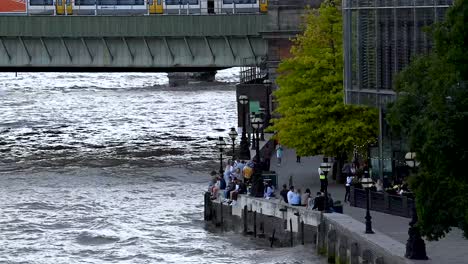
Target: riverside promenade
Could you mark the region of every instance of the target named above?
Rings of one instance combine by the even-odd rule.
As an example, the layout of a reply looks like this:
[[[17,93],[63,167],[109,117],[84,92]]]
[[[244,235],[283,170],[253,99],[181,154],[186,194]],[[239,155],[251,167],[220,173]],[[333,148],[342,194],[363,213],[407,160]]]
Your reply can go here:
[[[306,157],[301,157],[301,163],[296,163],[296,155],[294,150],[285,148],[282,163],[278,166],[276,155],[272,154],[270,170],[278,172],[278,184],[280,189],[282,184],[288,184],[290,176],[292,179],[292,184],[303,191],[309,187],[313,196],[320,189],[318,172],[317,170],[322,159],[322,156]],[[444,238],[438,241],[426,241],[426,249],[429,260],[425,261],[414,261],[414,263],[429,264],[468,264],[468,240],[464,239],[460,229],[455,228]],[[371,211],[373,229],[385,234],[399,242],[406,244],[410,219],[378,212]],[[344,213],[358,221],[364,223],[365,209],[350,206],[346,202],[344,205]],[[338,185],[329,180],[330,184],[328,189],[334,200],[344,201],[345,190],[344,185]]]

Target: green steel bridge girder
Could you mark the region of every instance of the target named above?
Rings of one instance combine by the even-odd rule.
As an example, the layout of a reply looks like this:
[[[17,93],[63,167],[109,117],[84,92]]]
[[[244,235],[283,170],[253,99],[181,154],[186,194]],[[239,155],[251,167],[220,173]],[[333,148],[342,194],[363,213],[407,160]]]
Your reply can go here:
[[[267,55],[267,42],[260,35],[267,23],[267,16],[259,14],[249,15],[205,15],[148,16],[0,16],[0,71],[49,70],[63,70],[70,71],[77,69],[92,71],[105,69],[130,71],[134,70],[155,71],[201,70],[231,67],[249,64],[259,64]]]

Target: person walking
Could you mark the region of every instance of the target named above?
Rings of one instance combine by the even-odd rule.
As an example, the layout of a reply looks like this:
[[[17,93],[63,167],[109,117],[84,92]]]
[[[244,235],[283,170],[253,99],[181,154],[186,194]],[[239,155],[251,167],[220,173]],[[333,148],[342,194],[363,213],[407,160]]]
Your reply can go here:
[[[278,166],[280,166],[282,161],[283,153],[283,146],[282,148],[281,144],[278,144],[276,147],[276,154],[278,162]]]

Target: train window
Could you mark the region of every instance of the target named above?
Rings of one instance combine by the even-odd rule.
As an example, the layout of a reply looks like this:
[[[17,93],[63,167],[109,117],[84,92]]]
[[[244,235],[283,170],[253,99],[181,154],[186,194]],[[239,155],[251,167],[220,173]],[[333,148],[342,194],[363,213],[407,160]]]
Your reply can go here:
[[[148,4],[151,5],[153,5],[154,1],[153,3],[153,0],[148,0]]]
[[[162,1],[161,0],[157,0],[157,5],[162,5]]]
[[[31,6],[42,5],[40,6],[45,5],[53,5],[53,0],[29,0],[29,5]]]

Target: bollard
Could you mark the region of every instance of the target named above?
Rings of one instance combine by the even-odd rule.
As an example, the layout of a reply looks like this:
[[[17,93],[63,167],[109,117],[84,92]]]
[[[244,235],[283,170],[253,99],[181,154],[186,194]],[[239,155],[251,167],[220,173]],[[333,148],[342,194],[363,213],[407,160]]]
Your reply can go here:
[[[270,247],[273,247],[273,245],[275,238],[275,231],[277,230],[273,229],[272,237],[270,239]]]
[[[253,230],[254,233],[253,234],[255,238],[257,233],[256,224],[256,211],[254,211],[254,217],[253,215],[254,219],[254,232]]]
[[[301,242],[303,246],[305,243],[305,234],[304,225],[304,221],[301,221]]]
[[[259,229],[260,227],[260,231],[261,233],[257,236],[260,238],[265,238],[264,222],[260,222],[260,226]]]
[[[219,203],[220,207],[220,215],[221,213],[220,220],[220,225],[222,228],[223,222],[223,207],[222,202]]]
[[[293,246],[293,236],[292,223],[292,219],[290,219],[290,244],[292,248]]]
[[[244,234],[247,234],[248,229],[247,222],[247,205],[244,206],[243,217],[243,230]]]

